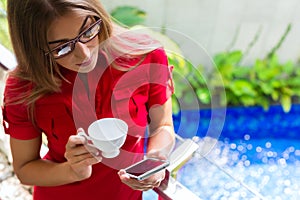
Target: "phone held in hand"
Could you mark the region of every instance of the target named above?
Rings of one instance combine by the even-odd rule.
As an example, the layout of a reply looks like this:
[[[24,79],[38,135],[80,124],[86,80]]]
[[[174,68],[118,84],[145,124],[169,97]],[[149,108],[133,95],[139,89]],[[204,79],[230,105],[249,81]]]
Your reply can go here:
[[[169,161],[155,158],[147,158],[145,159],[140,161],[130,166],[125,169],[126,173],[132,178],[139,180],[143,180],[156,173],[166,168],[170,164]]]

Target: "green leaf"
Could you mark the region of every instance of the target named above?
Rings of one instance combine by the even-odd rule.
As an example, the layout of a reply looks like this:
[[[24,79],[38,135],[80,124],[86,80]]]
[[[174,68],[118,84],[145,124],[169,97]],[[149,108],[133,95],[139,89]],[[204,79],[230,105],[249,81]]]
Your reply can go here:
[[[200,102],[204,103],[205,104],[209,104],[211,101],[211,96],[209,90],[205,88],[198,88],[196,91],[197,96]]]
[[[283,71],[289,75],[290,76],[293,74],[294,70],[294,65],[292,61],[287,61],[282,67]]]
[[[122,23],[122,24],[127,26],[130,27],[135,26],[133,25],[143,24],[146,18],[146,13],[138,8],[137,7],[129,6],[121,6],[116,8],[111,12],[111,16],[118,22]]]
[[[239,78],[247,78],[249,75],[251,68],[252,67],[235,67],[233,71],[233,73],[234,77]]]
[[[233,72],[234,66],[229,64],[225,64],[227,65],[223,65],[218,68],[219,73],[220,73],[224,80],[225,79],[232,79],[233,75]]]
[[[274,101],[278,101],[279,99],[279,97],[280,93],[278,91],[274,90],[271,94],[271,96]]]
[[[256,101],[257,103],[256,104],[261,106],[265,109],[263,110],[268,110],[270,105],[270,103],[269,99],[265,96],[257,96]]]
[[[287,84],[293,87],[300,87],[300,78],[298,77],[292,77],[287,80]]]
[[[253,67],[253,68],[255,72],[259,72],[267,68],[267,65],[265,61],[263,60],[257,59],[254,64]]]
[[[217,68],[219,68],[217,67],[223,65],[223,64],[226,59],[227,53],[223,52],[221,52],[217,54],[213,57],[213,60]]]
[[[237,65],[241,60],[243,56],[242,52],[238,50],[234,51],[228,52],[221,52],[215,55],[213,58],[214,61],[217,66],[218,67],[224,65]]]
[[[278,80],[271,80],[270,86],[274,88],[280,88],[282,86],[282,82]]]
[[[239,96],[246,95],[253,97],[255,97],[257,93],[256,92],[253,87],[248,81],[244,80],[234,80],[229,86],[229,87],[235,95]]]
[[[281,90],[282,94],[289,95],[287,96],[292,96],[293,94],[293,90],[290,88],[286,87],[282,87]]]
[[[283,108],[284,112],[286,112],[286,113],[290,111],[292,103],[291,102],[291,96],[287,95],[282,95],[281,100],[281,104]]]
[[[270,68],[276,68],[279,64],[279,60],[277,55],[275,54],[273,54],[269,59],[269,64]]]
[[[244,95],[240,97],[240,100],[243,105],[247,106],[251,106],[255,105],[256,101],[253,97],[254,96]]]
[[[180,108],[179,104],[175,95],[173,95],[172,98],[172,111],[174,114],[178,114],[180,110]]]
[[[295,72],[296,76],[300,76],[300,67],[298,66],[295,70]]]
[[[240,62],[243,56],[242,52],[238,50],[234,51],[233,51],[229,53],[229,55],[226,60],[227,62],[228,63],[236,65],[237,64]]]
[[[10,40],[8,28],[7,18],[6,17],[6,13],[3,6],[6,4],[3,2],[1,3],[0,4],[0,35],[0,44],[1,44],[5,47],[10,50],[12,50],[12,46]]]
[[[176,71],[180,71],[181,74],[184,75],[188,73],[189,73],[189,69],[186,66],[185,60],[179,55],[173,52],[168,52],[170,53],[167,53],[169,65],[170,65],[174,66],[174,70]]]
[[[261,91],[262,89],[263,93],[269,95],[267,94],[272,94],[272,93],[274,90],[271,84],[267,83],[261,82],[260,87],[261,85]]]
[[[0,18],[6,18],[7,17],[6,8],[7,4],[7,0],[1,0],[0,3]]]
[[[260,80],[264,81],[268,81],[276,77],[281,74],[281,72],[279,68],[269,68],[267,69],[262,70],[256,73],[258,73],[257,75]]]

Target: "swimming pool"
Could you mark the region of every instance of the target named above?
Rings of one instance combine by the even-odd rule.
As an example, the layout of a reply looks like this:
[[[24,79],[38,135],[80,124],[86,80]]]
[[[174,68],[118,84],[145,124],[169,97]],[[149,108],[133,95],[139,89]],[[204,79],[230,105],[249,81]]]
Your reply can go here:
[[[289,113],[283,113],[281,106],[271,106],[268,112],[263,111],[261,107],[241,108],[230,108],[226,110],[226,118],[221,132],[218,137],[207,137],[211,116],[211,110],[191,111],[185,111],[174,117],[175,125],[175,130],[183,129],[178,133],[185,138],[193,138],[200,146],[199,150],[190,161],[181,168],[177,176],[177,180],[187,187],[202,199],[214,199],[218,200],[227,199],[261,199],[284,200],[300,199],[300,134],[298,134],[300,129],[300,105],[294,105]],[[207,154],[201,156],[201,146],[213,141],[214,145]],[[199,122],[191,121],[196,115],[200,115]],[[197,129],[196,133],[193,131]]]
[[[196,155],[179,171],[177,180],[203,199],[277,199],[285,200],[300,199],[300,141],[296,140],[284,139],[279,140],[275,139],[252,139],[246,134],[245,139],[239,140],[231,140],[219,141],[212,150],[205,158]],[[199,144],[203,143],[200,139]]]

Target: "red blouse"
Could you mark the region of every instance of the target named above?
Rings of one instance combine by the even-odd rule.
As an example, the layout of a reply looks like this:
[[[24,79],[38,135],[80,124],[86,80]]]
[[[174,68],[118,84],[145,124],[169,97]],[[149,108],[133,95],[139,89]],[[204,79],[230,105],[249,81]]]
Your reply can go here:
[[[3,107],[3,113],[5,129],[7,134],[16,139],[27,140],[35,138],[39,136],[44,132],[47,137],[49,150],[44,159],[46,159],[56,162],[62,162],[66,161],[64,156],[65,146],[70,135],[76,134],[77,128],[81,127],[87,130],[88,125],[97,119],[109,117],[113,117],[120,118],[127,122],[129,129],[125,144],[122,146],[120,155],[112,159],[103,159],[101,163],[93,165],[93,172],[91,177],[83,181],[73,183],[61,186],[49,187],[44,187],[36,186],[34,189],[34,199],[42,200],[65,199],[81,200],[84,199],[93,200],[100,199],[123,200],[135,200],[142,199],[142,192],[133,190],[121,182],[117,174],[118,170],[124,168],[142,158],[144,154],[145,134],[146,127],[149,122],[148,111],[154,104],[163,105],[173,92],[171,73],[171,69],[168,65],[166,54],[162,49],[156,49],[147,55],[141,64],[132,70],[125,72],[117,70],[107,66],[105,58],[103,54],[99,54],[99,62],[94,70],[85,75],[80,75],[67,69],[63,69],[62,73],[66,79],[62,83],[61,92],[50,94],[39,99],[35,105],[35,114],[36,126],[34,126],[29,118],[26,105],[22,104],[8,104]],[[5,92],[5,101],[24,92],[24,82],[14,77],[9,77],[7,81]],[[134,65],[137,60],[125,60]],[[87,80],[88,84],[84,84],[83,77]]]

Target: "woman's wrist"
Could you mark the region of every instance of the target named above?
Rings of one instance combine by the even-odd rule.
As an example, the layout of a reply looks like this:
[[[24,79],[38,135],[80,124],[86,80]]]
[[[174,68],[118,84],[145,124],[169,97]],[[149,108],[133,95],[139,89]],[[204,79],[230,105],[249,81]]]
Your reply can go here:
[[[64,178],[66,182],[66,184],[75,182],[83,180],[83,179],[79,177],[77,173],[73,170],[72,166],[67,162],[63,162],[65,163],[61,163],[62,173],[65,174]]]

